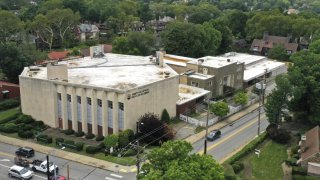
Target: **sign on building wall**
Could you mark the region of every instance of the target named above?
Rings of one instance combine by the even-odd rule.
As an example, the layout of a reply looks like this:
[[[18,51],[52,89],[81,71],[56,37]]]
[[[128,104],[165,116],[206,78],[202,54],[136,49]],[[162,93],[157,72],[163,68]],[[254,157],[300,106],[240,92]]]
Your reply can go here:
[[[132,93],[128,94],[127,97],[128,100],[141,96],[149,93],[149,89],[145,89]]]

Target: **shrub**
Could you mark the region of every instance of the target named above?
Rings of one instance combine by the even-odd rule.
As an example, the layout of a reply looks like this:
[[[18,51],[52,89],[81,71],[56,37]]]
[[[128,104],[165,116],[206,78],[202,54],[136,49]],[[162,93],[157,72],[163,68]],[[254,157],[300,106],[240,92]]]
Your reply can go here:
[[[46,126],[43,121],[36,121],[31,124],[37,129],[40,130],[42,130],[46,128]]]
[[[85,135],[85,133],[81,131],[77,132],[76,132],[73,134],[77,137],[81,137]]]
[[[134,132],[130,129],[128,129],[120,133],[119,134],[118,143],[119,147],[125,147],[129,144],[130,140],[132,140],[134,137]]]
[[[46,135],[42,134],[43,135],[38,135],[36,139],[37,139],[37,141],[45,143],[51,144],[53,141],[52,137],[50,137]]]
[[[71,135],[75,133],[75,131],[71,129],[66,129],[68,130],[62,130],[62,134],[63,133],[67,135]]]
[[[232,167],[235,173],[239,173],[241,170],[240,166],[237,164],[232,164]]]
[[[20,101],[17,99],[7,99],[9,100],[5,100],[1,102],[0,103],[0,111],[6,110],[12,108],[16,107],[20,105]]]
[[[20,127],[21,130],[25,131],[29,131],[33,129],[35,127],[29,124],[22,124]]]
[[[273,140],[279,143],[285,144],[286,143],[291,139],[290,133],[287,131],[283,129],[279,129],[276,136]]]
[[[103,141],[104,140],[104,136],[97,136],[95,140],[98,141]]]
[[[3,125],[3,127],[2,131],[6,133],[14,133],[18,131],[18,126],[16,124],[12,123],[7,123]]]
[[[0,124],[4,124],[8,122],[13,121],[18,118],[19,114],[20,113],[17,113],[11,116],[1,120],[0,123]]]
[[[129,149],[123,153],[122,156],[125,157],[129,156],[133,156],[137,154],[136,150],[132,149]]]
[[[285,161],[287,165],[293,166],[297,166],[297,159],[292,157],[293,158],[289,158],[291,159]]]
[[[74,145],[76,143],[72,140],[65,140],[64,144],[65,142],[65,144]]]
[[[292,148],[291,149],[292,154],[297,154],[299,149],[299,146],[296,146]]]
[[[36,121],[31,117],[33,116],[21,114],[17,119],[17,123],[31,124],[32,123]]]
[[[161,119],[160,119],[162,122],[169,123],[170,119],[170,117],[168,111],[165,109],[163,109],[161,117]]]
[[[64,143],[64,139],[62,138],[56,138],[56,145],[59,145],[60,143]]]
[[[33,138],[34,136],[33,132],[31,131],[25,131],[19,130],[18,132],[18,136],[22,138]]]
[[[90,154],[94,154],[98,152],[99,150],[99,148],[94,146],[87,146],[86,149],[86,153]]]
[[[224,175],[225,180],[236,180],[237,179],[235,175],[227,174]]]
[[[87,139],[92,139],[96,136],[93,134],[88,134],[84,137]]]
[[[292,168],[292,174],[295,175],[303,175],[303,176],[307,175],[307,170],[301,167],[295,166],[293,167]]]
[[[75,143],[75,147],[76,149],[74,150],[81,151],[82,151],[84,146],[84,143],[82,142],[77,142]]]
[[[107,149],[110,149],[112,147],[116,147],[118,143],[118,138],[120,137],[116,134],[113,134],[109,135],[105,138],[104,143]]]

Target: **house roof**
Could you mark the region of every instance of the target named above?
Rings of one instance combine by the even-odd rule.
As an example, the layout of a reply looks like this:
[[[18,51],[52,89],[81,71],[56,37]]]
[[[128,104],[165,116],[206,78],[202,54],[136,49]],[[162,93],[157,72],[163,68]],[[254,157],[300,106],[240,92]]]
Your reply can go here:
[[[99,29],[96,25],[92,24],[94,25],[90,24],[82,24],[78,25],[80,32],[86,33],[91,32],[98,32],[99,30]]]
[[[270,49],[279,44],[283,45],[287,51],[288,50],[289,50],[293,52],[293,53],[297,51],[298,45],[297,43],[289,43],[287,37],[276,36],[272,36],[268,35],[263,39],[262,40],[258,39],[254,39],[251,46],[250,50],[254,51],[258,51],[261,52],[262,48],[270,48]],[[258,47],[257,49],[255,48]]]
[[[0,87],[4,85],[4,86],[8,86],[19,87],[19,85],[17,84],[9,83],[11,82],[0,81]]]
[[[70,53],[70,51],[66,50],[64,51],[59,52],[57,51],[53,51],[49,53],[48,54],[49,59],[54,60],[59,60],[63,59],[67,57],[68,53]]]
[[[307,140],[302,141],[301,148],[302,146],[304,150],[301,154],[301,160],[303,161],[313,155],[320,152],[320,130],[319,126],[317,126],[312,129],[308,131],[305,133],[306,139]]]

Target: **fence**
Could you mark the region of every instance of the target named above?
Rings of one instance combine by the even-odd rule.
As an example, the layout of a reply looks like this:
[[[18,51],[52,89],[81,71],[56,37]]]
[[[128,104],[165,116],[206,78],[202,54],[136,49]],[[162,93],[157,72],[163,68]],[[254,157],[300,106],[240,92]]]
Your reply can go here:
[[[247,105],[244,106],[240,105],[239,105],[235,107],[233,106],[229,106],[229,112],[226,116],[222,117],[215,117],[208,120],[208,126],[210,126],[218,122],[219,120],[224,119],[234,114],[251,105],[255,103],[259,100],[259,98],[255,98],[248,101]],[[202,121],[182,114],[179,115],[180,120],[182,120],[190,124],[192,124],[196,126],[199,126],[206,127],[206,121]]]

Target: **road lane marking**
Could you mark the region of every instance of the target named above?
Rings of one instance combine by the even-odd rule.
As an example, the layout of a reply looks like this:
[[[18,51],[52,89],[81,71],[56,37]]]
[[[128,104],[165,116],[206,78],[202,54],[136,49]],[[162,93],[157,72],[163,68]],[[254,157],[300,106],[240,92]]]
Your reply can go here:
[[[34,174],[32,175],[43,179],[47,179],[48,178],[40,176],[38,175]],[[9,168],[11,167],[1,164],[0,165],[0,166],[7,167],[5,168]]]
[[[3,152],[0,151],[0,155],[1,155],[9,157],[17,157],[15,155]]]
[[[223,143],[230,139],[234,136],[238,134],[246,129],[251,126],[259,120],[254,120],[244,126],[240,128],[240,129],[228,136],[224,139],[223,139],[217,143],[216,143],[212,145],[207,148],[207,152]],[[202,155],[204,153],[203,150],[199,150],[198,153],[198,154]],[[261,118],[261,119],[266,116],[264,115]]]
[[[123,178],[123,176],[115,174],[109,174],[112,176],[120,178]]]
[[[118,170],[121,172],[127,172],[127,170],[123,169]]]
[[[105,177],[106,180],[116,180],[116,179],[108,177]]]

